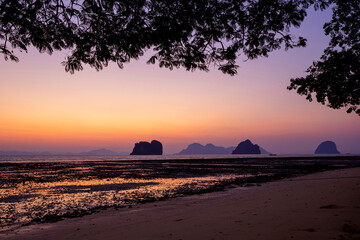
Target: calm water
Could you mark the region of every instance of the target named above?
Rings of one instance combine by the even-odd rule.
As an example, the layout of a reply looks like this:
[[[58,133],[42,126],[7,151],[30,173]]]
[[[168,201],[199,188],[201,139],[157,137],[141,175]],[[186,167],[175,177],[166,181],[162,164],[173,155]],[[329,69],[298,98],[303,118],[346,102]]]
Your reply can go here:
[[[347,167],[360,167],[360,157],[354,156],[317,157],[311,156],[286,157],[255,155],[250,156],[228,155],[165,155],[163,156],[0,156],[0,231],[7,231],[31,223],[53,221],[68,217],[80,216],[108,207],[126,207],[135,204],[203,192],[218,190],[230,185],[246,186],[246,184],[257,183],[302,174],[331,169]]]
[[[241,158],[266,158],[289,157],[316,157],[320,155],[307,154],[280,155],[273,156],[256,154],[254,155],[247,155],[225,154],[193,154],[191,155],[149,155],[145,156],[123,155],[116,155],[112,156],[106,155],[93,155],[89,156],[69,155],[30,155],[8,156],[4,156],[0,155],[0,161],[16,161],[28,161],[26,162],[37,161],[54,162],[61,161],[88,161],[111,160],[123,161],[130,160],[166,160],[189,159],[206,159]],[[347,155],[338,155],[341,156],[349,156]]]
[[[0,161],[44,161],[48,162],[55,161],[87,161],[110,160],[115,160],[119,161],[124,160],[163,160],[186,159],[209,159],[218,158],[216,159],[223,158],[243,158],[251,156],[252,157],[270,157],[267,155],[244,155],[222,154],[195,154],[193,155],[152,155],[142,156],[136,155],[138,156],[130,155],[116,155],[112,156],[106,155],[99,155],[95,156],[93,155],[89,156],[69,155],[37,155],[3,156],[0,155]]]

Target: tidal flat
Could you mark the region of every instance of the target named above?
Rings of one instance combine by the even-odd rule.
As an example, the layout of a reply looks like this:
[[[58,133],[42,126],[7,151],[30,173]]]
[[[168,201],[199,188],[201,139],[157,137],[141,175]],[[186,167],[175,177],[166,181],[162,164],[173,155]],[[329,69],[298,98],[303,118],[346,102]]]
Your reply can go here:
[[[249,187],[269,181],[311,173],[341,168],[360,167],[360,156],[309,156],[305,157],[275,157],[195,159],[127,160],[119,160],[113,159],[88,161],[85,156],[83,160],[71,161],[0,161],[0,231],[10,231],[25,225],[46,222],[58,221],[65,218],[78,217],[111,207],[116,208],[131,207],[136,204],[193,194],[222,190],[227,187],[236,186]]]

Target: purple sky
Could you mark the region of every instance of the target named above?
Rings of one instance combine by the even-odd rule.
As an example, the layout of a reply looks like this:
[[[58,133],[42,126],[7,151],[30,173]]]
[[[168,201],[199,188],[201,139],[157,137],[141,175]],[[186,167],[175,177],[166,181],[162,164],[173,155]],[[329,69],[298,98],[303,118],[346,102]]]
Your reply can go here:
[[[341,153],[360,153],[360,118],[354,114],[347,114],[344,109],[334,110],[314,102],[310,103],[305,98],[287,90],[290,78],[304,76],[307,68],[320,57],[329,40],[323,33],[322,25],[331,18],[331,11],[317,12],[311,11],[300,29],[295,29],[292,33],[308,38],[307,48],[294,49],[287,51],[283,49],[270,53],[270,57],[243,62],[240,56],[238,74],[232,78],[214,69],[207,73],[197,71],[192,73],[181,69],[170,71],[154,65],[146,65],[148,54],[143,58],[126,65],[124,70],[118,69],[114,63],[99,73],[87,66],[83,71],[71,75],[65,72],[60,62],[64,60],[66,52],[57,52],[51,56],[40,54],[34,49],[30,49],[29,54],[19,53],[20,63],[1,60],[0,101],[2,112],[0,120],[0,150],[55,151],[84,151],[103,147],[120,152],[131,152],[134,143],[142,140],[149,141],[156,139],[163,142],[165,154],[178,152],[192,142],[211,143],[222,146],[235,146],[241,141],[249,139],[273,153],[312,153],[321,141],[332,140],[336,142]]]

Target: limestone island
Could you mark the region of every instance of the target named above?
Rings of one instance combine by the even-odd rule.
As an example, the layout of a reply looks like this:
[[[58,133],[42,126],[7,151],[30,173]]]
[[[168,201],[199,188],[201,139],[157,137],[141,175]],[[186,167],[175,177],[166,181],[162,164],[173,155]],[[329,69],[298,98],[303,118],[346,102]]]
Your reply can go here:
[[[325,141],[321,143],[320,144],[315,151],[315,154],[340,154],[340,153],[337,149],[335,142],[331,141]]]
[[[151,143],[143,141],[139,142],[140,143],[135,143],[135,145],[132,152],[131,151],[130,155],[162,155],[163,151],[162,143],[156,140],[153,140]]]
[[[255,145],[248,139],[244,141],[239,143],[238,145],[232,153],[233,154],[261,154],[261,152],[259,147],[256,143]]]

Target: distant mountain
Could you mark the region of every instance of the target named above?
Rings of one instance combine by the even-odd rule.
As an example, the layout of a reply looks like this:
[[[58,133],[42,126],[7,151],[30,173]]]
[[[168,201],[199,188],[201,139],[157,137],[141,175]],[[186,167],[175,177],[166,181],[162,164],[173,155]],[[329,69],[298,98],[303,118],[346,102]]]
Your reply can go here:
[[[232,153],[235,149],[235,147],[234,146],[225,148],[225,147],[220,146],[216,146],[210,143],[205,145],[205,146],[199,143],[192,143],[185,149],[176,154],[182,154],[180,155],[187,154],[232,154]],[[260,147],[261,154],[271,154],[268,152],[264,149]]]
[[[233,151],[237,148],[234,146],[232,146],[230,147],[225,148],[229,155],[230,153],[231,155],[232,151]]]
[[[81,155],[119,155],[119,153],[103,148],[102,149],[92,150],[87,152],[83,152],[79,154]]]
[[[263,148],[259,146],[259,147],[261,154],[266,154],[264,155],[268,154],[266,155],[272,154]]]
[[[192,143],[185,149],[179,152],[178,154],[227,154],[231,153],[234,148],[235,147],[226,148],[218,146],[214,146],[214,145],[210,143],[203,146],[202,144],[198,143]]]

